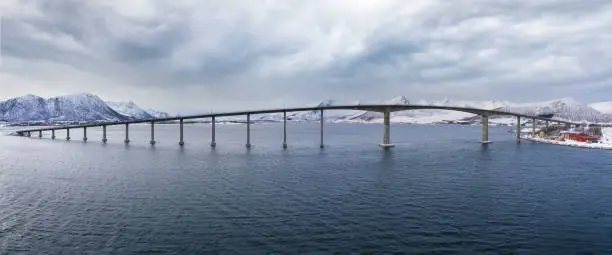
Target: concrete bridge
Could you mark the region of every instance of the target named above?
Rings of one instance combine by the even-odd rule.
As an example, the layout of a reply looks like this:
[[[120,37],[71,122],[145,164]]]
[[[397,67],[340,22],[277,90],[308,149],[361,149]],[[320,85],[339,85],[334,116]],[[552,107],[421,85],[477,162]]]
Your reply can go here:
[[[488,136],[488,129],[489,117],[496,116],[508,116],[517,118],[517,130],[521,130],[521,119],[531,119],[533,124],[533,133],[535,133],[537,121],[544,121],[547,127],[550,123],[563,124],[569,126],[581,124],[579,123],[553,119],[540,116],[533,116],[503,111],[461,107],[438,106],[424,105],[345,105],[341,106],[332,106],[310,107],[260,110],[214,113],[164,118],[140,120],[117,122],[112,122],[78,125],[50,127],[18,130],[17,134],[21,136],[31,137],[33,133],[38,133],[39,138],[43,138],[43,132],[51,132],[51,138],[55,140],[55,130],[66,130],[66,140],[70,140],[70,130],[78,129],[82,129],[83,133],[83,141],[88,141],[87,129],[97,127],[102,128],[102,142],[107,143],[106,130],[108,126],[125,125],[125,138],[124,143],[128,144],[130,141],[129,130],[129,124],[146,123],[150,123],[150,144],[155,146],[155,124],[160,122],[179,121],[179,145],[184,146],[183,126],[185,120],[196,119],[210,118],[212,127],[211,141],[210,146],[216,147],[215,131],[216,118],[232,116],[246,116],[246,130],[247,134],[246,143],[246,148],[251,148],[250,132],[251,116],[257,114],[283,113],[283,148],[287,148],[287,112],[320,111],[321,116],[320,123],[320,147],[324,148],[324,111],[339,110],[352,110],[378,112],[382,113],[384,117],[384,125],[382,141],[379,146],[383,148],[390,148],[395,146],[391,143],[390,120],[390,116],[391,112],[414,110],[443,110],[464,112],[479,115],[482,123],[482,131],[481,142],[484,144],[490,143]],[[517,132],[517,141],[521,140],[521,132]]]

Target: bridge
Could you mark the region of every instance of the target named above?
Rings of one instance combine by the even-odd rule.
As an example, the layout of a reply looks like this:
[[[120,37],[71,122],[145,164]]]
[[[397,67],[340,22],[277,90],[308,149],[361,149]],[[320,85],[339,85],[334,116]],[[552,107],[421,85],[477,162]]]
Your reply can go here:
[[[395,146],[391,143],[390,122],[390,116],[391,112],[414,110],[439,110],[456,111],[479,115],[481,119],[482,127],[482,132],[481,141],[484,145],[490,143],[488,127],[489,125],[489,117],[496,116],[508,116],[517,118],[517,122],[516,126],[517,130],[521,130],[521,119],[528,119],[532,120],[533,133],[536,132],[537,121],[544,121],[547,127],[551,123],[563,124],[567,126],[580,125],[580,123],[549,118],[541,116],[534,116],[498,110],[492,110],[462,107],[439,106],[425,105],[397,105],[379,104],[375,105],[349,105],[272,109],[248,111],[225,112],[151,119],[97,123],[78,125],[59,126],[29,129],[15,131],[20,136],[32,137],[32,133],[38,133],[39,138],[43,138],[43,132],[51,132],[51,138],[55,140],[55,130],[66,130],[66,140],[70,140],[70,130],[77,129],[83,129],[83,141],[88,141],[87,129],[98,127],[102,128],[102,142],[106,144],[107,140],[106,130],[108,126],[125,125],[125,138],[124,143],[130,143],[129,128],[129,124],[146,123],[150,123],[150,144],[155,146],[155,124],[160,122],[179,121],[179,145],[184,146],[183,126],[185,120],[211,118],[212,132],[210,147],[216,147],[215,130],[216,118],[234,116],[246,116],[246,147],[251,149],[250,131],[251,119],[251,115],[260,114],[283,113],[283,148],[287,148],[287,112],[319,111],[321,115],[320,122],[320,147],[324,148],[324,111],[341,110],[349,110],[379,112],[383,114],[383,125],[384,123],[382,142],[378,145],[383,148],[390,148]],[[521,141],[521,132],[517,132],[517,141]]]

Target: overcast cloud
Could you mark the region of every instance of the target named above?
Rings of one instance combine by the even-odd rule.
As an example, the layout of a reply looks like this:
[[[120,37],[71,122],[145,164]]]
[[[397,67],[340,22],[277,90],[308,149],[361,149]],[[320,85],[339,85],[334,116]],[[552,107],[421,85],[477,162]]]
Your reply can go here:
[[[381,1],[329,0],[243,0],[204,1],[196,0],[2,0],[1,4],[1,46],[0,99],[27,94],[47,96],[91,91],[108,100],[132,100],[141,105],[176,112],[192,112],[305,105],[331,98],[345,101],[385,99],[403,94],[412,99],[437,99],[445,97],[472,100],[494,99],[520,101],[544,100],[561,97],[573,97],[584,102],[612,101],[612,2],[608,0],[486,0],[418,1],[396,0]]]

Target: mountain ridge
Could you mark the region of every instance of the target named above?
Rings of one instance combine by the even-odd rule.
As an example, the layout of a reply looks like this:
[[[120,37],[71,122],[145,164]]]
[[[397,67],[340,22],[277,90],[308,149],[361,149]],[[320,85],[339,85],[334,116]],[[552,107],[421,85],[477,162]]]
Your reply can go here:
[[[35,95],[29,94],[0,102],[0,120],[11,123],[38,122],[55,122],[84,121],[88,122],[138,120],[171,117],[167,113],[150,109],[144,110],[131,101],[121,102],[108,102],[91,93],[81,93],[50,98],[46,99]],[[426,105],[464,107],[514,112],[529,115],[551,115],[559,119],[579,122],[602,123],[612,123],[612,114],[603,113],[590,106],[570,98],[562,98],[538,102],[526,103],[515,103],[507,101],[490,100],[486,101],[464,101],[447,99],[428,101],[424,100],[412,101],[404,96],[398,96],[391,99],[381,101],[377,104],[402,105],[413,104]],[[471,119],[475,116],[469,113],[441,110],[411,110],[391,113],[391,121],[398,123],[428,124],[433,123],[454,123]],[[377,123],[382,122],[382,113],[352,110],[325,111],[325,120],[335,122],[364,123]],[[287,116],[289,121],[319,121],[321,117],[319,111],[289,112]],[[282,121],[282,113],[252,115],[254,121]],[[329,99],[311,106],[315,107],[341,105],[346,105],[335,100]],[[493,124],[496,118],[500,119],[505,117],[492,117]],[[507,119],[504,123],[511,123]]]
[[[54,97],[44,98],[31,94],[13,98],[0,102],[0,121],[12,123],[38,122],[45,123],[78,122],[121,121],[144,119],[150,119],[156,117],[148,112],[143,110],[132,102],[122,102],[116,103],[110,102],[106,102],[94,94],[88,93],[80,93]],[[167,116],[169,114],[155,110],[154,114]]]

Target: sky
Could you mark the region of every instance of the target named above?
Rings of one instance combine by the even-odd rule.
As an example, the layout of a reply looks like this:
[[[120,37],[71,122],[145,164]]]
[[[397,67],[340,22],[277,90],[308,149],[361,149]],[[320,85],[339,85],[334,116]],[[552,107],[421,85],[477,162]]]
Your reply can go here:
[[[0,100],[30,94],[46,97],[84,92],[93,93],[109,101],[133,101],[142,106],[183,113],[309,105],[328,99],[350,102],[383,100],[403,95],[411,100],[448,98],[460,100],[506,100],[522,102],[571,97],[586,103],[612,100],[612,0],[457,0],[449,1],[421,0],[248,0],[1,0],[0,5]]]

